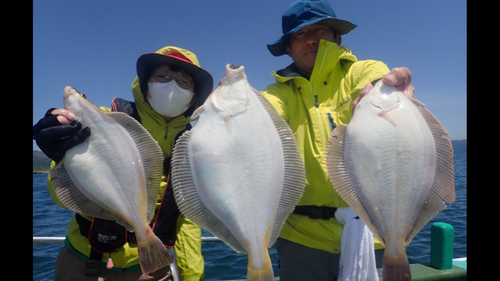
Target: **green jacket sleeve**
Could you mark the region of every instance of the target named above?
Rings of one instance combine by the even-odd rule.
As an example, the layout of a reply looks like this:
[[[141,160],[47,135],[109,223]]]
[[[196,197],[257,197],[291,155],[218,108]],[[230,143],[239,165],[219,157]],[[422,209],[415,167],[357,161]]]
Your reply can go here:
[[[390,71],[386,64],[380,61],[372,60],[355,61],[349,70],[346,80],[350,82],[353,96],[357,97],[366,84],[371,83],[384,77]]]
[[[264,90],[260,92],[267,98],[282,117],[287,121],[289,120],[288,109],[284,95],[280,94],[283,92],[281,91],[279,83],[275,83],[268,86],[269,87]]]
[[[177,223],[177,240],[175,246],[176,260],[179,271],[180,280],[185,281],[195,281],[204,280],[204,261],[201,250],[201,228],[180,214]]]

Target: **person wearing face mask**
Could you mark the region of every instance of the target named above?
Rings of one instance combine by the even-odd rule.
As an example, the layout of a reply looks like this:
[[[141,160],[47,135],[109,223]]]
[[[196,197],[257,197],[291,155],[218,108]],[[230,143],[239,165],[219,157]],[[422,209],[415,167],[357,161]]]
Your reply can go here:
[[[134,102],[114,97],[110,108],[100,106],[101,110],[125,112],[140,122],[160,145],[164,159],[164,176],[158,190],[157,207],[151,223],[154,232],[171,252],[175,251],[177,270],[180,280],[204,280],[204,262],[201,252],[201,229],[182,215],[175,204],[170,180],[170,160],[175,140],[185,131],[191,128],[190,117],[194,110],[203,103],[213,89],[213,79],[209,72],[201,68],[196,55],[187,50],[172,46],[167,46],[154,53],[147,53],[139,57],[136,64],[137,76],[132,84]],[[56,259],[55,280],[138,280],[142,274],[134,235],[121,226],[111,221],[90,217],[76,213],[70,222],[64,245]],[[89,128],[84,128],[68,110],[51,108],[33,128],[33,137],[42,151],[53,160],[52,167],[63,158],[65,151],[82,142],[92,133]],[[152,280],[173,280],[171,268],[168,266],[151,274]],[[49,176],[47,183],[52,198],[56,204],[64,208],[63,204],[57,199]],[[108,263],[111,257],[112,264]]]
[[[185,112],[192,103],[194,95],[193,82],[189,74],[184,71],[173,71],[166,63],[156,68],[148,82],[147,100],[150,105],[155,111],[169,120]]]

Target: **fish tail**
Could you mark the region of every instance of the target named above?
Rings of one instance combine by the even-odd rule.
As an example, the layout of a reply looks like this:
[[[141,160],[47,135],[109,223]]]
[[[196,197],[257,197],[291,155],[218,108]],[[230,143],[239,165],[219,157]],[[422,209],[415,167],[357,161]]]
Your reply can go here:
[[[412,281],[411,274],[409,264],[406,253],[404,249],[402,254],[398,256],[391,256],[384,254],[382,270],[382,275],[383,281],[407,281],[405,280]]]
[[[144,240],[140,239],[138,234],[137,237],[137,243],[140,266],[142,271],[144,275],[154,272],[171,264],[173,261],[167,250],[165,246],[157,236],[153,232],[149,225],[146,229],[146,239]]]
[[[248,256],[247,281],[269,281],[274,280],[274,274],[270,258],[267,249],[265,249],[264,254],[264,261],[262,266],[258,268],[257,269],[254,265],[254,259],[251,257],[253,256],[250,252]]]

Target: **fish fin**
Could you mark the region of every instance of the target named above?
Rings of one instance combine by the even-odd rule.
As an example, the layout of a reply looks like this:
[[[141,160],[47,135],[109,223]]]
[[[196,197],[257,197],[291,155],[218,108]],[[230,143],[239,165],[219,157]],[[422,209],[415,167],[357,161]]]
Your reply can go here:
[[[393,281],[393,280],[410,281],[412,280],[410,268],[406,253],[407,252],[403,252],[403,255],[396,257],[390,257],[384,254],[383,260],[382,271],[382,280]]]
[[[158,237],[153,233],[152,229],[148,226],[146,230],[146,240],[141,240],[139,235],[137,235],[137,246],[140,266],[142,271],[144,275],[154,272],[171,264],[173,261],[166,248]]]
[[[389,111],[383,111],[379,113],[378,116],[386,120],[392,124],[393,126],[397,126],[397,123],[391,115]]]
[[[57,197],[65,207],[78,213],[94,217],[115,221],[129,230],[134,230],[131,226],[116,215],[106,210],[83,194],[73,182],[64,165],[64,158],[50,171],[50,177]]]
[[[449,203],[453,203],[455,199],[454,174],[453,157],[453,149],[449,135],[444,127],[430,111],[421,103],[413,98],[412,101],[419,110],[427,123],[430,129],[434,139],[436,151],[436,170],[433,184],[430,191],[409,235],[406,239],[406,246],[410,243],[413,237],[439,212],[446,208],[446,205],[443,201],[443,199]]]
[[[246,249],[223,223],[207,208],[199,196],[191,172],[189,157],[188,147],[191,131],[186,131],[177,141],[174,147],[172,155],[172,186],[175,200],[180,211],[188,218],[196,224],[211,232],[222,240],[230,247],[238,253],[247,253]]]
[[[436,149],[436,175],[432,189],[436,189],[436,193],[449,203],[453,203],[455,199],[454,174],[453,155],[453,147],[448,133],[444,127],[430,111],[417,100],[413,99],[411,100],[417,107],[427,123],[433,135]]]
[[[253,265],[253,258],[251,253],[248,254],[247,278],[248,281],[263,281],[274,280],[274,274],[272,265],[269,254],[267,250],[268,249],[263,249],[264,257],[264,263],[262,267],[263,268],[254,268]]]
[[[264,95],[252,88],[260,101],[270,116],[280,138],[283,150],[284,157],[284,180],[283,187],[272,232],[269,241],[268,247],[272,246],[277,238],[285,221],[298,203],[304,191],[306,180],[304,164],[293,132],[286,122]]]
[[[148,211],[147,218],[148,222],[152,219],[160,191],[160,185],[163,174],[163,152],[158,144],[151,135],[138,121],[126,114],[121,112],[103,112],[107,115],[119,123],[129,134],[133,140],[140,155],[145,175],[148,205]]]
[[[204,111],[205,110],[203,105],[202,105],[196,109],[191,116],[191,121],[194,121],[198,119],[199,117]]]
[[[344,137],[347,125],[343,124],[339,124],[332,132],[327,145],[326,156],[326,162],[329,178],[338,194],[340,195],[363,221],[372,232],[377,239],[385,245],[385,241],[378,231],[371,217],[362,202],[360,201],[355,189],[352,184],[347,173],[344,161]]]

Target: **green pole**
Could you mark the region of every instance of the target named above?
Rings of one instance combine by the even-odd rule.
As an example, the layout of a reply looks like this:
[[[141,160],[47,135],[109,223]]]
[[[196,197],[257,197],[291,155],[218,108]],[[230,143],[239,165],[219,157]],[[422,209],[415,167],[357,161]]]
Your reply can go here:
[[[453,266],[452,265],[453,254],[454,234],[454,229],[452,225],[446,223],[439,222],[432,224],[431,231],[431,247],[430,256],[431,258],[430,263],[431,267],[441,270],[451,270]]]

